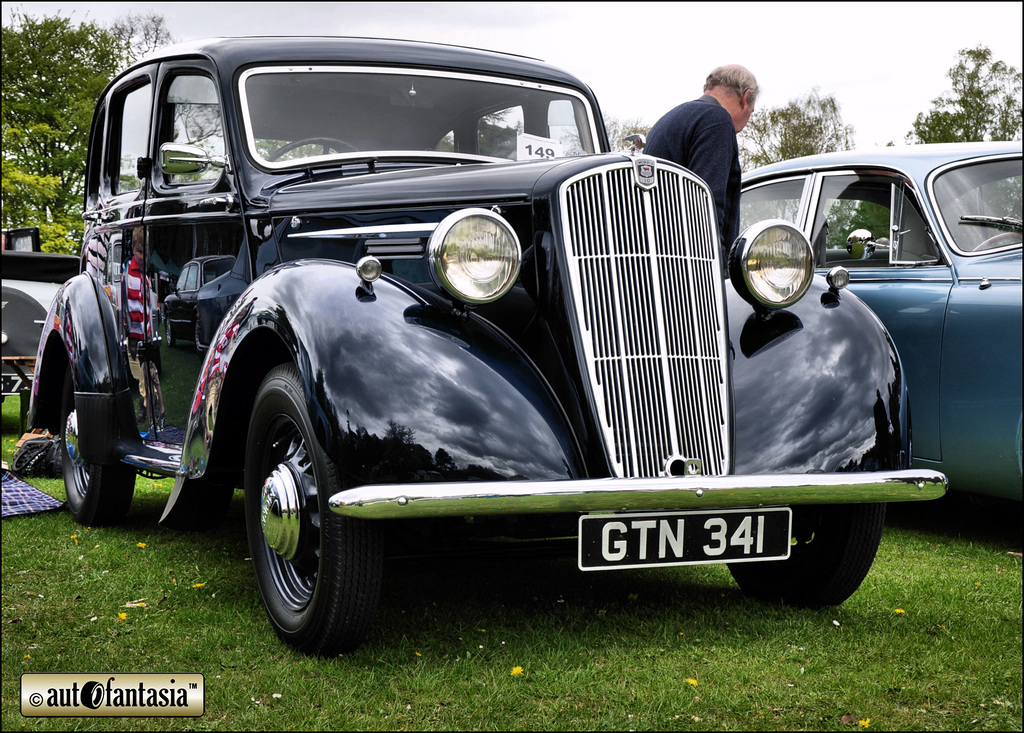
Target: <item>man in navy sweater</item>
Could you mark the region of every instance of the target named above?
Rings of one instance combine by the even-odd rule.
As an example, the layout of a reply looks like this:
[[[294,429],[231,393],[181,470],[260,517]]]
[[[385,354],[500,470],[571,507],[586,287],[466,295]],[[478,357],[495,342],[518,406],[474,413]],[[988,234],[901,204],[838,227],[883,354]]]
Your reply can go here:
[[[681,104],[667,113],[651,128],[644,153],[673,161],[687,168],[705,181],[713,193],[718,219],[720,239],[725,255],[739,233],[739,212],[741,175],[736,134],[745,127],[753,111],[759,89],[754,75],[739,64],[718,67],[710,73],[705,84],[703,97]]]

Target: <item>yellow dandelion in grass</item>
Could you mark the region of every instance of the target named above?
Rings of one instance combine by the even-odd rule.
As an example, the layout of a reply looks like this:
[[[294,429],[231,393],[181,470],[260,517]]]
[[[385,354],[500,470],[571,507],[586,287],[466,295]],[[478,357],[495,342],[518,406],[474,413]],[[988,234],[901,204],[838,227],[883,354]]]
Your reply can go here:
[[[78,535],[76,534],[71,535],[71,537],[75,542],[76,547],[79,544],[78,539]]]
[[[196,583],[191,587],[195,588],[199,588],[205,586],[205,583]]]
[[[142,542],[138,542],[137,545],[137,547],[141,548],[145,548],[146,547],[146,543]]]
[[[893,609],[895,614],[904,614],[906,613],[904,609],[900,608]]]
[[[698,686],[698,681],[695,679],[691,678],[687,678],[685,681],[689,684],[694,687]]]
[[[418,652],[415,652],[415,655],[418,657],[422,657],[422,654]]]
[[[631,601],[635,601],[638,600],[638,594],[634,593],[630,593],[627,598]]]
[[[870,718],[866,718],[868,719],[863,719],[858,721],[859,726],[864,728],[868,728],[870,723]]]
[[[524,674],[523,666],[514,666],[511,671],[511,676],[520,676]]]
[[[119,612],[118,615],[119,620],[124,621],[127,619],[127,613],[123,612]]]

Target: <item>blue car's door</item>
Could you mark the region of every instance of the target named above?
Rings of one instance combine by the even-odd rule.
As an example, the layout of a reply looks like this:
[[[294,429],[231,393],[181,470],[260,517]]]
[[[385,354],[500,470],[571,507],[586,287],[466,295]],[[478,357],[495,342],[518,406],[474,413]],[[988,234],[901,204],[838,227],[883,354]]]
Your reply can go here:
[[[950,295],[942,346],[941,404],[943,469],[953,486],[966,485],[981,493],[1020,499],[1022,354],[1021,259],[1018,253],[974,262],[958,271],[962,275]]]

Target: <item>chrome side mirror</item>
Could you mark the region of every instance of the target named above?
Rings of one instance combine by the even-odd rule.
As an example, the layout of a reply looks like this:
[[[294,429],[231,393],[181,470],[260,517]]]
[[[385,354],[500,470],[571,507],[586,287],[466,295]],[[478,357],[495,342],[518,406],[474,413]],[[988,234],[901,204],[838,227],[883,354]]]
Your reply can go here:
[[[192,145],[173,143],[163,143],[160,148],[160,166],[163,173],[169,175],[180,175],[205,171],[208,167],[227,168],[227,159],[221,156],[212,156],[201,147]]]
[[[846,248],[851,257],[856,260],[867,260],[874,254],[877,244],[874,240],[871,232],[865,229],[858,229],[849,234],[846,241]]]

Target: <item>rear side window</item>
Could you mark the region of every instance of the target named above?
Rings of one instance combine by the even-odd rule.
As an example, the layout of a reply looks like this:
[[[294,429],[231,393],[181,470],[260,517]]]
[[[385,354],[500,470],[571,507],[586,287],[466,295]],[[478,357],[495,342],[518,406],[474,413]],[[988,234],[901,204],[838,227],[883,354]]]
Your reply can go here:
[[[116,173],[111,183],[114,195],[139,191],[142,187],[142,181],[138,176],[138,159],[148,157],[148,143],[151,116],[152,86],[148,82],[114,99],[113,112],[114,123],[111,150],[116,152],[116,157],[112,161],[112,167]]]

